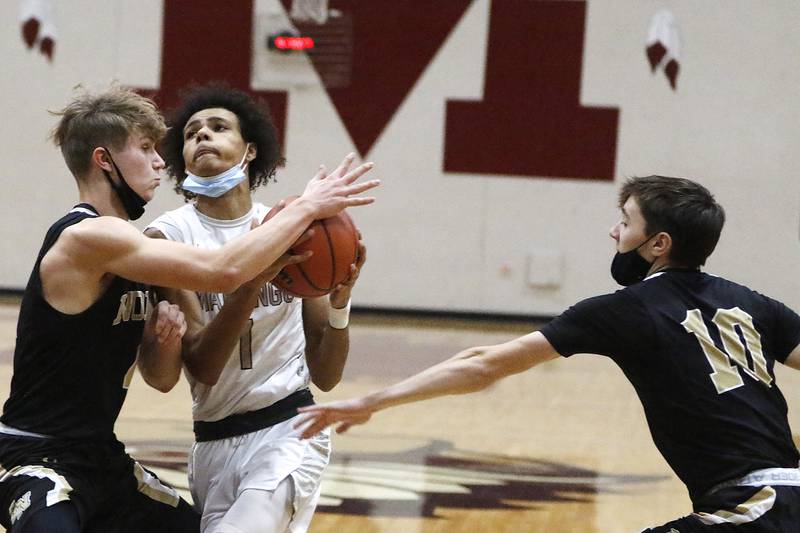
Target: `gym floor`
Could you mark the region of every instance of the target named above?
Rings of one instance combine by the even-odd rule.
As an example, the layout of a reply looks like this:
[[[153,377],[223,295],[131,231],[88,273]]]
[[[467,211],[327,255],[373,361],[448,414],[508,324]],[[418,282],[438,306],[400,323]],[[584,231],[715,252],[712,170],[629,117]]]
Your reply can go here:
[[[334,454],[323,484],[322,498],[310,531],[314,533],[356,531],[360,533],[467,532],[635,532],[691,512],[686,492],[653,446],[638,399],[620,371],[607,359],[587,355],[553,362],[505,380],[482,392],[405,406],[377,414],[370,423],[334,437]],[[465,347],[500,342],[536,329],[537,324],[456,320],[396,318],[357,314],[351,320],[351,352],[343,382],[330,393],[315,392],[318,402],[345,398],[381,387],[439,361]],[[185,456],[192,441],[190,392],[184,379],[167,395],[148,388],[137,374],[117,426],[117,434],[128,446],[130,453],[176,487],[186,489]],[[0,398],[5,399],[9,388],[18,303],[7,299],[0,306]],[[778,366],[777,381],[789,403],[791,427],[800,432],[800,373]]]

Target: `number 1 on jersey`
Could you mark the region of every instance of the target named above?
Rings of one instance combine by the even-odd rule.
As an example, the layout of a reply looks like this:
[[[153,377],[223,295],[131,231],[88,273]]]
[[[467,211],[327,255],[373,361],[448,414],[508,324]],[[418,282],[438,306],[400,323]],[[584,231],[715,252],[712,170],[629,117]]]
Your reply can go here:
[[[240,351],[240,361],[242,370],[253,369],[252,356],[252,337],[253,319],[251,318],[240,336],[240,341],[239,345]]]
[[[719,394],[745,385],[738,368],[743,370],[749,375],[770,387],[773,379],[768,371],[767,362],[763,354],[760,339],[760,335],[754,326],[752,317],[740,308],[736,307],[731,309],[718,309],[712,321],[718,328],[725,351],[719,350],[710,335],[699,309],[688,310],[686,319],[681,323],[688,332],[695,335],[714,372],[709,375]],[[752,359],[752,369],[747,358],[747,351],[749,351]],[[735,326],[741,331],[741,339]]]

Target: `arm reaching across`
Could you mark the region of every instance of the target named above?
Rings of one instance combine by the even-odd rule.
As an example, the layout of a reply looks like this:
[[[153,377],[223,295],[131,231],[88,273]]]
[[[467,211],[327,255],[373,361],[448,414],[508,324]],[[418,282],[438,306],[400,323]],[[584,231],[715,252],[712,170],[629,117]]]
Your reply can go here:
[[[165,287],[176,287],[201,291],[229,293],[261,273],[281,257],[293,242],[298,239],[314,219],[329,217],[345,208],[370,204],[375,198],[356,196],[379,185],[378,179],[356,184],[357,179],[372,168],[372,163],[366,163],[349,172],[326,174],[324,166],[308,184],[302,196],[275,216],[268,225],[263,225],[216,250],[205,250],[185,244],[147,238],[126,221],[115,217],[105,216],[85,220],[66,229],[42,260],[41,269],[44,293],[48,302],[60,311],[73,314],[87,309],[104,289],[103,280],[112,274],[134,281]]]
[[[159,293],[164,294],[169,301],[178,305],[185,314],[189,329],[183,339],[183,362],[191,375],[198,381],[211,387],[216,384],[235,346],[240,340],[240,334],[250,318],[260,290],[286,265],[299,263],[309,258],[312,252],[309,251],[300,255],[284,254],[274,263],[258,276],[242,285],[234,292],[226,296],[224,305],[217,316],[208,324],[204,323],[199,302],[195,293],[183,289],[160,288]],[[164,235],[153,227],[144,232],[150,237],[164,239]],[[309,238],[314,230],[307,230],[295,244],[299,244]],[[255,221],[252,227],[259,227]]]
[[[295,427],[301,429],[303,438],[309,438],[329,425],[338,424],[336,432],[346,432],[351,426],[366,423],[374,412],[398,405],[425,400],[446,395],[471,393],[484,389],[498,380],[513,374],[519,373],[539,364],[555,358],[559,355],[541,333],[535,332],[499,345],[469,348],[440,363],[385,389],[354,399],[317,405],[301,408]]]

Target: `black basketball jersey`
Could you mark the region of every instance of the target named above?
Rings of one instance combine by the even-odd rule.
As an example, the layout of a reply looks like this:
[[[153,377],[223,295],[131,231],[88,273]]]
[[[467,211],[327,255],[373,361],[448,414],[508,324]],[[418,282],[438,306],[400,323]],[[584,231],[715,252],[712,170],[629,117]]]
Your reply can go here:
[[[147,287],[116,276],[98,300],[85,311],[72,315],[61,313],[49,305],[44,299],[39,269],[41,260],[66,228],[98,214],[88,204],[80,204],[52,226],[48,231],[24,293],[19,316],[10,396],[5,403],[1,422],[13,428],[60,438],[79,439],[108,439],[113,437],[114,424],[124,401],[140,341],[149,304]]]
[[[669,269],[615,293],[585,300],[572,307],[541,330],[560,355],[567,357],[577,353],[591,353],[609,356],[617,363],[634,387],[643,405],[653,440],[661,453],[689,490],[691,498],[695,500],[715,485],[761,468],[776,467],[797,468],[800,457],[792,439],[787,417],[787,405],[774,380],[774,361],[783,362],[800,341],[800,317],[781,303],[727,280],[693,270]]]

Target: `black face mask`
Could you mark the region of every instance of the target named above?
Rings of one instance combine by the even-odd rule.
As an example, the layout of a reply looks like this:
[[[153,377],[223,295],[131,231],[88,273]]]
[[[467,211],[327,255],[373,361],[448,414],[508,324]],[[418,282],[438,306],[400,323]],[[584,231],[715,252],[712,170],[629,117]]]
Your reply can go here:
[[[653,263],[648,261],[638,254],[638,250],[651,239],[655,235],[651,235],[645,241],[635,248],[627,252],[622,253],[617,252],[612,260],[611,269],[611,274],[614,280],[619,284],[623,286],[628,286],[643,280],[650,269]]]
[[[113,159],[109,150],[104,147],[121,183],[116,184],[113,180],[109,172],[104,169],[101,169],[120,200],[130,220],[138,220],[144,213],[144,206],[148,203],[130,187],[125,180],[123,175]]]

